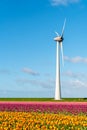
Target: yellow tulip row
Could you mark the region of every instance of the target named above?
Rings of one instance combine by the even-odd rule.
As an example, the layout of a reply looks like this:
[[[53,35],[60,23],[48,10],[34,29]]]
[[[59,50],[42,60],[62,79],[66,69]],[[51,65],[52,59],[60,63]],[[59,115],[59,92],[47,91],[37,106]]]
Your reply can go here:
[[[60,113],[56,114],[50,113],[46,113],[30,112],[7,112],[3,111],[5,112],[0,112],[0,130],[86,130],[87,128],[87,116],[85,115],[75,115]]]

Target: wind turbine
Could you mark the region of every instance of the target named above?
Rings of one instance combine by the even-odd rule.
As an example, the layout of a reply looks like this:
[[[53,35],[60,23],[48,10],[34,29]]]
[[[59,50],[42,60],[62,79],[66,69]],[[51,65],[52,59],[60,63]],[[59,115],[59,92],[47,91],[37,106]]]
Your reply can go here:
[[[64,39],[63,34],[64,36],[64,32],[66,20],[65,18],[64,24],[62,29],[62,33],[60,36],[58,32],[55,32],[57,36],[57,37],[54,38],[54,42],[55,40],[57,44],[56,45],[56,80],[55,93],[55,100],[61,100],[61,90],[60,77],[60,50],[61,48],[62,58],[62,62],[64,66],[64,62],[63,51],[63,45],[62,44]]]

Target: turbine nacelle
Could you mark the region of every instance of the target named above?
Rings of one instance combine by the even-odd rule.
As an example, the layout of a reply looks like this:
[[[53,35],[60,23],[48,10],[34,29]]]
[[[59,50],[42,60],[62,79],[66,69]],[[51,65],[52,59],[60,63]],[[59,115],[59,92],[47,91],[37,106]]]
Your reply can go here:
[[[63,37],[59,36],[58,36],[54,38],[54,41],[59,42],[59,43],[63,41],[65,39]]]

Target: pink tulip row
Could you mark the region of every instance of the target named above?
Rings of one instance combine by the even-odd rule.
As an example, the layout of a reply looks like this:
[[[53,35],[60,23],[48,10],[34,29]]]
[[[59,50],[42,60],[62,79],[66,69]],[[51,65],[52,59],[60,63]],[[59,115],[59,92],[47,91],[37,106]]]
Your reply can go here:
[[[29,112],[31,111],[38,112],[36,111],[41,112],[51,112],[55,113],[62,112],[69,112],[73,114],[83,113],[87,114],[87,103],[77,103],[71,102],[73,103],[69,103],[63,102],[65,103],[61,102],[63,103],[55,102],[56,103],[52,102],[49,103],[45,102],[24,102],[26,103],[20,102],[0,102],[0,111],[24,111]]]

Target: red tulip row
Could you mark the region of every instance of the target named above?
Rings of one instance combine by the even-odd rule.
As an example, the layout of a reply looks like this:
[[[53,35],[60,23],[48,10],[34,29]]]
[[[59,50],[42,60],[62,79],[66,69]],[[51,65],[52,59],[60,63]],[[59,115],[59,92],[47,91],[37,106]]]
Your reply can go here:
[[[7,102],[9,103],[3,102],[5,103],[1,102],[0,103],[0,111],[21,111],[32,112],[30,111],[39,112],[50,112],[54,113],[63,112],[68,112],[74,114],[84,113],[87,114],[87,103],[77,103],[71,102],[73,103],[69,103],[63,102],[65,103],[61,102],[63,103],[58,102],[52,103],[53,102],[48,103],[44,102],[24,102],[26,103],[20,102],[14,102],[16,103],[12,102]]]

